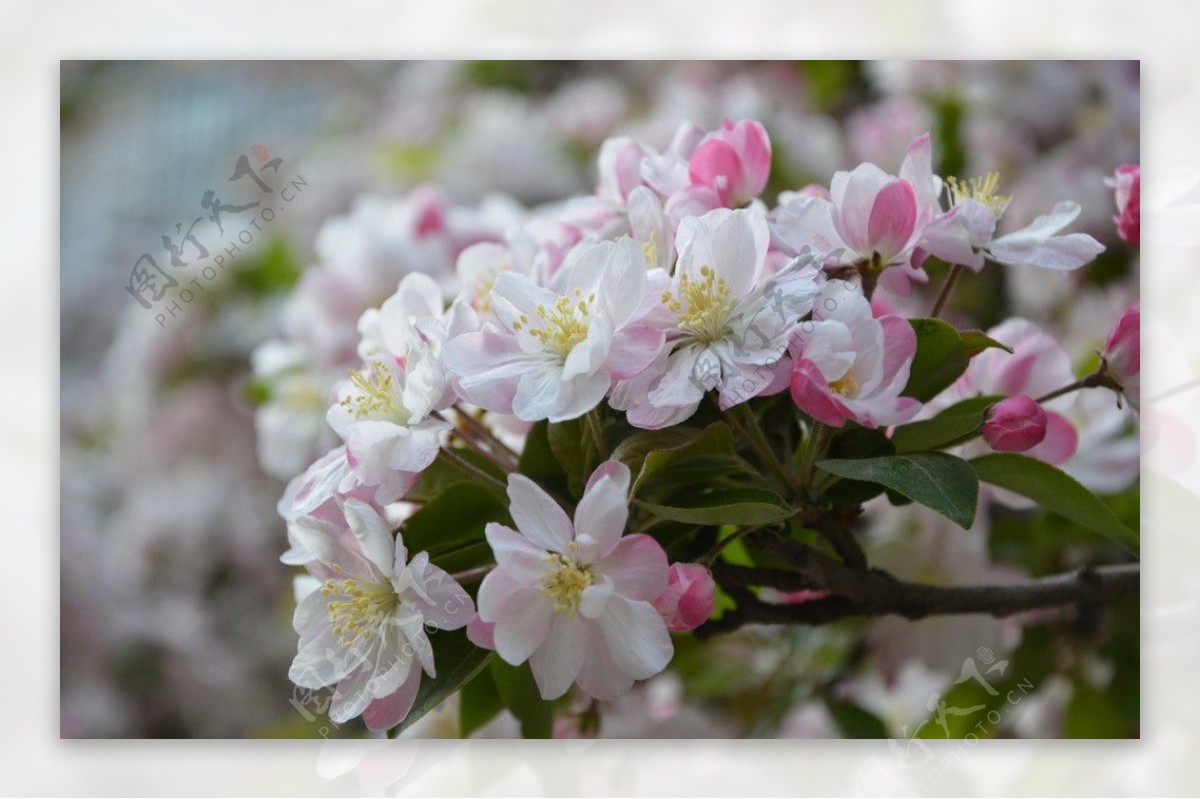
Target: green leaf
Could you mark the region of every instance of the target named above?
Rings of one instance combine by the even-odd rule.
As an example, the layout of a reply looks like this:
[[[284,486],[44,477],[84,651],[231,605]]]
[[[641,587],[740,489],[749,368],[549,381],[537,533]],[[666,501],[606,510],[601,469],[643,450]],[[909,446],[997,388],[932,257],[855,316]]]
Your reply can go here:
[[[548,434],[548,421],[539,421],[530,428],[519,460],[518,471],[538,482],[548,478],[564,478],[565,473],[551,449]]]
[[[436,680],[423,675],[412,709],[406,718],[389,733],[393,735],[409,727],[470,681],[485,667],[492,655],[490,651],[479,648],[469,641],[464,630],[447,631],[439,630],[429,636],[438,673]]]
[[[882,431],[858,427],[851,427],[832,438],[827,454],[828,459],[858,459],[870,457],[886,456],[895,454],[894,444]],[[836,504],[844,506],[852,506],[859,505],[876,496],[885,489],[879,484],[848,479],[841,479],[824,492],[827,498]],[[803,448],[798,449],[798,457]]]
[[[1001,349],[1011,354],[1015,351],[1010,347],[996,340],[977,330],[970,330],[960,332],[960,337],[969,357],[973,357],[990,348]]]
[[[826,704],[830,713],[847,739],[875,739],[882,740],[890,737],[884,724],[877,716],[852,703],[827,700]]]
[[[957,330],[949,324],[937,319],[918,318],[909,320],[917,339],[916,353],[910,369],[910,378],[902,395],[926,402],[939,394],[964,373],[969,364],[968,349]]]
[[[959,458],[943,453],[915,453],[862,459],[822,460],[817,465],[826,471],[839,476],[878,484],[895,491],[944,515],[965,529],[970,528],[975,518],[978,494],[978,480],[970,464]]]
[[[1098,689],[1086,683],[1084,679],[1076,678],[1072,696],[1064,717],[1064,738],[1073,739],[1105,739],[1137,737],[1135,732],[1117,711],[1111,691]],[[1138,689],[1135,684],[1134,694]]]
[[[1097,496],[1073,478],[1050,464],[1025,455],[1014,453],[993,453],[973,459],[971,463],[980,480],[1015,492],[1036,502],[1046,509],[1054,512],[1084,527],[1107,537],[1136,556],[1140,546],[1139,534],[1123,524]]]
[[[439,452],[437,459],[423,472],[417,482],[405,497],[406,501],[424,503],[432,501],[451,486],[460,483],[472,483],[476,485],[483,485],[476,476],[459,466]],[[506,481],[506,474],[495,464],[477,453],[467,449],[456,449],[455,454],[503,483]],[[487,489],[502,496],[503,492],[489,485]]]
[[[551,450],[568,478],[572,493],[577,497],[581,495],[585,480],[594,466],[596,457],[593,443],[582,417],[571,420],[550,424],[547,428],[548,441]]]
[[[626,464],[633,474],[632,489],[635,493],[645,480],[668,468],[692,459],[716,455],[735,457],[732,433],[724,422],[716,422],[702,429],[686,427],[675,427],[657,431],[640,431],[630,436],[614,449],[612,457]]]
[[[794,510],[778,495],[770,491],[758,489],[730,489],[698,494],[685,506],[677,505],[661,505],[635,500],[635,504],[659,517],[681,522],[705,525],[733,524],[743,526],[768,524],[784,520],[794,514]]]
[[[490,721],[505,708],[489,668],[483,669],[462,688],[459,700],[459,733],[462,738],[466,738]]]
[[[506,503],[493,491],[478,484],[465,482],[452,485],[408,518],[401,529],[406,547],[412,552],[428,551],[432,557],[457,549],[471,543],[484,541],[484,529],[488,522],[508,522]]]
[[[974,437],[983,423],[984,414],[989,407],[1004,398],[1000,396],[985,396],[966,399],[949,407],[931,419],[910,423],[895,428],[891,439],[897,453],[935,450],[954,445]]]
[[[504,705],[520,722],[522,738],[552,738],[553,710],[553,702],[542,699],[527,662],[519,666],[512,666],[496,656],[491,665],[491,674]]]

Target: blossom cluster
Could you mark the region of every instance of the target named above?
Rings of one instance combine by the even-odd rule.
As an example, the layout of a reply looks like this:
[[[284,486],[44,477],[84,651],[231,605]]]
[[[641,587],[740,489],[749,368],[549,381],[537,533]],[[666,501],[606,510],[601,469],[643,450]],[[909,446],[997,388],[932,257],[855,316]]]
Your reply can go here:
[[[674,649],[669,633],[693,630],[713,614],[715,585],[704,563],[672,562],[662,539],[627,530],[636,491],[630,468],[607,447],[614,420],[644,432],[683,428],[714,413],[735,420],[755,404],[787,392],[813,451],[846,426],[885,431],[975,397],[1002,396],[979,420],[983,441],[961,446],[1024,453],[1061,466],[1088,454],[1076,421],[1070,361],[1057,342],[1026,321],[1013,319],[979,336],[985,341],[956,380],[926,397],[912,388],[921,328],[888,308],[904,303],[935,258],[956,274],[991,264],[1069,272],[1089,264],[1104,249],[1091,235],[1066,231],[1082,208],[1066,199],[1015,230],[999,233],[1018,198],[1005,195],[998,174],[967,179],[935,175],[932,137],[920,134],[892,172],[869,162],[834,174],[829,184],[784,190],[772,207],[762,198],[772,171],[772,146],[765,127],[755,120],[728,121],[713,131],[684,123],[664,150],[625,136],[601,145],[595,193],[520,213],[471,244],[451,242],[447,212],[426,194],[406,201],[413,248],[437,250],[428,267],[407,269],[393,293],[359,319],[357,340],[330,343],[356,352],[359,362],[336,386],[325,418],[338,443],[291,483],[279,505],[292,545],[284,560],[309,572],[297,581],[299,650],[290,676],[303,687],[335,686],[332,717],[339,722],[361,714],[371,729],[390,729],[405,720],[422,682],[452,664],[438,663],[429,639],[465,627],[471,643],[513,665],[528,663],[542,700],[558,699],[572,687],[595,700],[614,700],[668,666]],[[430,500],[419,488],[444,460],[482,483],[503,485],[507,509],[486,524],[487,562],[454,576],[434,563],[429,551],[409,551],[406,521]],[[522,473],[524,437],[538,425],[580,424],[593,458],[576,502]],[[1136,401],[1137,325],[1126,316],[1113,329],[1098,380]],[[1104,440],[1087,441],[1094,462],[1104,454]]]

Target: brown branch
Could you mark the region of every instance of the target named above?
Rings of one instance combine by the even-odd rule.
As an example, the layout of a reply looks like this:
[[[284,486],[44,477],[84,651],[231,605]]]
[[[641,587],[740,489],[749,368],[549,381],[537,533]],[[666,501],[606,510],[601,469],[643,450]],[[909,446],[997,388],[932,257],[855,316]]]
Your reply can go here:
[[[1137,563],[1089,568],[1021,583],[969,586],[938,586],[904,582],[879,569],[856,570],[807,546],[761,534],[755,540],[762,549],[784,560],[792,568],[788,570],[737,566],[719,561],[713,565],[714,578],[737,601],[737,607],[697,630],[700,636],[727,632],[749,623],[820,625],[853,616],[899,615],[912,620],[943,614],[985,614],[1001,617],[1029,610],[1081,603],[1102,603],[1139,592],[1141,570]],[[756,587],[770,587],[781,591],[816,590],[828,592],[829,597],[792,604],[762,602],[750,589]]]

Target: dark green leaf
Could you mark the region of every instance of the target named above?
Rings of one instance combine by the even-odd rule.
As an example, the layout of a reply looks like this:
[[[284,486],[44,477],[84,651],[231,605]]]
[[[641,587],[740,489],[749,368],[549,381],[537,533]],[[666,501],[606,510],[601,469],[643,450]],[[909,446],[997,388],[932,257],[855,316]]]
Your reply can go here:
[[[1015,453],[993,453],[973,459],[971,463],[980,480],[1013,491],[1086,528],[1106,536],[1131,553],[1138,554],[1140,541],[1138,533],[1123,524],[1097,496],[1069,475],[1053,466],[1031,457]]]
[[[984,396],[964,400],[947,408],[931,419],[905,424],[894,429],[891,439],[897,453],[936,450],[962,442],[976,435],[983,422],[984,414],[989,407],[1003,398],[999,396]]]
[[[878,484],[895,491],[946,516],[965,529],[970,528],[975,518],[978,494],[978,480],[970,464],[959,458],[943,453],[914,453],[901,455],[862,459],[825,460],[816,464],[826,471],[839,476]]]
[[[686,504],[661,505],[635,500],[635,504],[659,517],[676,521],[704,525],[732,524],[741,526],[770,524],[787,518],[794,514],[793,510],[781,497],[770,491],[758,489],[731,489],[698,494],[688,500]]]
[[[538,482],[545,478],[563,477],[565,473],[551,449],[548,437],[548,423],[543,420],[533,425],[529,431],[520,458],[518,468],[519,472]]]
[[[910,377],[903,394],[925,402],[930,400],[952,384],[968,368],[969,360],[967,348],[957,330],[949,324],[937,319],[909,319],[917,338],[917,349],[910,371]]]
[[[462,688],[459,700],[459,733],[462,738],[466,738],[490,721],[503,710],[504,705],[494,681],[490,669],[483,669]]]
[[[1064,718],[1064,737],[1071,739],[1107,739],[1136,737],[1135,731],[1131,728],[1117,711],[1110,692],[1093,687],[1081,678],[1076,678],[1073,693]]]
[[[486,665],[492,653],[476,646],[469,641],[464,630],[447,631],[441,630],[430,634],[438,676],[435,680],[424,675],[411,711],[401,724],[394,728],[391,733],[398,733],[409,727],[476,676]]]
[[[830,713],[847,739],[875,739],[882,740],[890,737],[884,724],[877,716],[852,703],[827,700],[826,704]]]
[[[401,529],[405,544],[411,553],[426,551],[435,556],[484,539],[484,528],[488,522],[508,522],[506,503],[493,491],[478,484],[462,482],[452,485],[408,518]]]
[[[512,666],[496,656],[491,665],[491,673],[499,694],[505,706],[520,722],[522,738],[552,738],[553,712],[553,703],[542,699],[527,662],[519,666]]]
[[[996,340],[977,330],[962,331],[960,337],[969,357],[973,357],[987,349],[994,348],[1003,350],[1011,354],[1014,352],[1012,348]]]
[[[644,481],[665,469],[689,460],[713,455],[734,457],[732,433],[724,422],[717,422],[703,429],[678,427],[657,431],[640,431],[630,436],[615,449],[612,456],[629,466],[633,476],[632,489],[635,493]]]
[[[895,451],[893,443],[882,431],[856,427],[852,427],[832,438],[826,457],[835,460],[839,459],[862,458],[892,455]],[[859,505],[876,496],[884,490],[882,486],[874,483],[848,479],[841,479],[832,485],[825,493],[829,500],[838,505],[847,506]]]
[[[477,485],[483,485],[477,476],[469,472],[439,453],[437,459],[423,472],[417,482],[404,498],[409,501],[426,503],[432,501],[449,487],[458,483],[473,483]],[[502,483],[506,481],[506,475],[499,467],[479,454],[467,449],[456,449],[455,454],[486,473],[491,475]],[[488,485],[487,489],[493,491],[502,497],[504,493]]]

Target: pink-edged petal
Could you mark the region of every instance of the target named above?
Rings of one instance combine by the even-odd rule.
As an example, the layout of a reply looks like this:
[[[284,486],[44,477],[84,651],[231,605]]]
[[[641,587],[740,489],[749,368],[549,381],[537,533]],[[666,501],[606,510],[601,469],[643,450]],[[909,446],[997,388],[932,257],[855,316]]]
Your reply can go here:
[[[662,329],[649,325],[636,324],[626,327],[615,335],[609,351],[607,365],[613,380],[624,380],[640,374],[654,362],[665,343],[665,333]]]
[[[913,233],[917,215],[917,201],[913,187],[907,181],[893,180],[884,186],[877,195],[869,215],[867,233],[871,248],[879,254],[883,263],[889,263],[892,257],[904,249]]]
[[[834,427],[842,427],[845,422],[854,418],[854,414],[829,389],[824,377],[815,364],[807,360],[800,360],[793,365],[790,384],[791,396],[798,407],[818,421]]]
[[[398,690],[389,695],[371,702],[363,713],[363,719],[369,730],[376,731],[388,730],[400,724],[408,715],[415,701],[421,682],[422,674],[420,669],[413,668],[405,681]]]
[[[650,601],[656,599],[665,589],[669,576],[669,568],[666,555],[660,544],[651,537],[639,533],[623,537],[597,565],[598,571],[612,580],[617,592],[628,599]]]
[[[603,558],[613,547],[623,534],[628,515],[627,483],[624,487],[609,477],[602,477],[582,496],[575,513],[575,532],[577,541],[588,540],[590,552],[581,553],[588,560]]]
[[[488,523],[485,528],[485,536],[499,567],[520,583],[530,583],[538,580],[545,568],[546,550],[537,546],[525,536],[503,525],[496,523]]]
[[[605,612],[597,621],[602,631],[613,661],[620,670],[636,680],[646,679],[662,671],[670,661],[673,654],[673,647],[664,621],[652,604],[646,601],[631,601],[615,594],[608,602]]]
[[[495,621],[494,638],[497,653],[510,665],[518,665],[528,659],[544,642],[548,634],[554,613],[552,605],[536,585],[524,589],[511,597],[502,618]]]
[[[585,494],[591,491],[593,487],[601,478],[608,477],[618,485],[623,493],[627,495],[631,481],[631,474],[628,466],[617,460],[607,460],[599,465],[592,473],[585,487]]]
[[[589,622],[592,626],[585,638],[585,661],[576,680],[580,689],[589,696],[602,701],[608,701],[616,699],[627,693],[633,685],[634,679],[618,667],[609,651],[604,635],[595,622]]]
[[[894,179],[873,164],[863,163],[850,172],[837,172],[831,183],[831,198],[837,209],[834,218],[835,227],[840,236],[855,253],[866,254],[870,251],[870,239],[868,234],[869,220],[876,197],[885,185]]]
[[[762,124],[754,120],[743,120],[733,125],[726,121],[724,133],[737,151],[743,170],[743,181],[733,199],[739,202],[746,202],[761,193],[768,182],[772,159],[772,149],[769,137]]]
[[[522,350],[516,337],[501,333],[493,327],[488,326],[478,333],[466,333],[449,340],[443,348],[443,361],[447,369],[457,378],[456,387],[467,401],[493,412],[511,414],[513,402],[520,380],[531,368],[529,358]]]
[[[510,512],[520,532],[538,547],[551,552],[566,552],[574,532],[571,522],[563,508],[537,484],[523,475],[513,474],[509,476],[507,493],[510,500]]]
[[[985,259],[980,249],[991,241],[995,227],[995,216],[989,207],[975,201],[966,201],[926,224],[921,231],[919,245],[925,251],[951,264],[960,264],[978,272],[983,267]]]
[[[468,623],[466,629],[467,637],[472,643],[481,648],[489,650],[495,650],[494,632],[495,624],[483,621],[478,615]]]
[[[532,672],[542,698],[546,700],[556,699],[564,694],[576,679],[583,665],[585,654],[584,629],[587,622],[564,613],[555,614],[544,642],[529,658]]]
[[[937,195],[940,181],[932,174],[932,143],[930,133],[926,132],[913,140],[909,146],[898,176],[914,186],[918,209],[918,221],[928,218],[937,211],[938,203]]]
[[[884,348],[882,361],[880,365],[881,377],[879,384],[880,390],[886,393],[897,394],[904,388],[908,381],[911,364],[915,355],[917,343],[914,329],[906,319],[892,314],[878,318],[883,331]]]
[[[1074,456],[1078,446],[1078,433],[1073,423],[1059,413],[1046,410],[1046,429],[1045,438],[1036,446],[1028,450],[1025,454],[1039,459],[1056,466],[1064,464]]]
[[[579,610],[580,615],[587,619],[594,619],[603,614],[609,600],[613,596],[615,588],[613,581],[607,575],[599,574],[600,579],[583,590],[580,601]]]
[[[1075,233],[1047,238],[1037,241],[994,241],[989,251],[995,260],[1009,265],[1031,266],[1059,271],[1071,271],[1079,268],[1095,259],[1105,248],[1088,234]]]
[[[531,592],[541,595],[538,584],[520,580],[501,567],[497,567],[486,575],[480,587],[476,598],[479,617],[487,623],[495,623],[504,618],[515,615],[514,607],[524,607],[523,603],[529,601]]]
[[[689,175],[693,183],[705,185],[715,190],[722,204],[728,206],[743,181],[743,166],[738,154],[730,144],[720,139],[708,139],[700,144],[692,154],[689,164]]]

